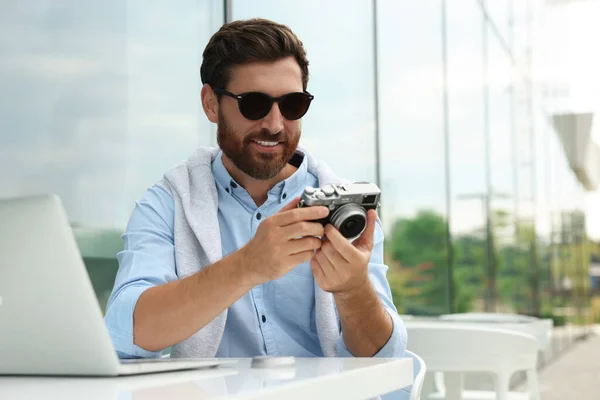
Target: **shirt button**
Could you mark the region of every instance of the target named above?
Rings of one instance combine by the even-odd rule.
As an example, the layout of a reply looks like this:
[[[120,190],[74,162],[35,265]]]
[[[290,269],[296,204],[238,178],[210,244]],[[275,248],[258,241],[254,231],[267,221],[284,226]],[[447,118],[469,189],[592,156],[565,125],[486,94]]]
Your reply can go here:
[[[283,199],[286,199],[287,195],[285,192],[282,196]]]
[[[231,181],[231,187],[235,188],[233,189],[237,188],[237,184],[233,181]]]
[[[257,213],[256,218],[259,220],[261,220],[262,216],[261,213]]]
[[[262,315],[262,322],[265,323],[266,323],[266,316],[264,315]]]

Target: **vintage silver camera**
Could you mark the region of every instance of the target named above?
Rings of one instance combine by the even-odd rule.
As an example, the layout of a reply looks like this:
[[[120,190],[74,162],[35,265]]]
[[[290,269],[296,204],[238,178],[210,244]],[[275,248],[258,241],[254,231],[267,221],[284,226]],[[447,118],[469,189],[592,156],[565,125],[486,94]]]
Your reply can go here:
[[[329,208],[330,212],[326,218],[316,221],[325,225],[329,223],[338,229],[343,236],[349,240],[353,240],[359,237],[365,229],[367,220],[367,210],[373,209],[377,209],[379,205],[381,191],[378,186],[372,183],[360,182],[355,183],[334,185],[326,185],[319,188],[306,187],[302,195],[299,203],[299,207],[315,206],[325,206]]]

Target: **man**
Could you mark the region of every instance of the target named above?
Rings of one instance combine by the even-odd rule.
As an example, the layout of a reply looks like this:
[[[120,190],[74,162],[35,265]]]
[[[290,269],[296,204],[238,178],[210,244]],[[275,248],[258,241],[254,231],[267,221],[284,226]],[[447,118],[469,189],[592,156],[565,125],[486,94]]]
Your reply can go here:
[[[125,249],[118,254],[119,269],[105,318],[114,345],[120,357],[159,357],[162,350],[172,345],[171,357],[249,357],[258,355],[402,357],[406,346],[406,330],[393,304],[383,261],[383,234],[374,210],[369,211],[367,228],[355,242],[349,242],[335,228],[314,222],[328,215],[327,207],[296,207],[304,187],[343,182],[298,145],[301,134],[301,121],[313,98],[307,91],[308,63],[302,43],[287,27],[267,20],[257,19],[227,23],[212,37],[203,54],[201,70],[203,109],[208,119],[217,125],[219,149],[200,148],[189,160],[170,171],[137,202],[124,236]]]

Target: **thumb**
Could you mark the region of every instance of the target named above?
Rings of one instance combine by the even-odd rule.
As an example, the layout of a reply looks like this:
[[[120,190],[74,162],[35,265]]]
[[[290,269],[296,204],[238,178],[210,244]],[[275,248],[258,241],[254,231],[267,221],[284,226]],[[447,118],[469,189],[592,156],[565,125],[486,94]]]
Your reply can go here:
[[[377,214],[375,210],[369,210],[367,213],[367,225],[365,229],[361,235],[354,243],[355,247],[362,251],[371,251],[373,247],[374,241],[374,232],[376,224],[377,218]]]
[[[279,212],[280,213],[292,210],[296,208],[297,208],[298,204],[300,200],[300,196],[299,196],[295,198],[294,198],[282,208]]]

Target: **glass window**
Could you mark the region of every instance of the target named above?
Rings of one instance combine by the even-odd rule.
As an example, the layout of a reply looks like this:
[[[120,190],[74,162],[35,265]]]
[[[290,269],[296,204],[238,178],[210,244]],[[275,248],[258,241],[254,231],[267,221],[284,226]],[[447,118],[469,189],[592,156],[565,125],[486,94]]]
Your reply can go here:
[[[500,39],[505,42],[508,42],[509,38],[509,24],[511,1],[513,0],[484,0],[485,7],[488,13],[490,20],[494,27],[493,32],[498,34]]]
[[[379,49],[379,91],[383,220],[387,234],[386,250],[391,270],[388,274],[397,305],[402,312],[409,314],[439,314],[449,312],[446,196],[443,112],[441,7],[439,1],[400,2],[389,0],[379,2],[378,25]]]
[[[448,80],[450,151],[450,193],[451,209],[450,222],[454,251],[455,309],[458,313],[476,309],[483,309],[487,266],[486,204],[488,200],[485,173],[484,98],[483,84],[482,41],[483,18],[479,4],[471,1],[448,1],[447,6]]]
[[[527,70],[527,52],[531,38],[531,27],[528,22],[531,14],[531,9],[528,9],[530,1],[514,0],[508,0],[512,2],[510,11],[512,22],[511,26],[512,32],[512,40],[509,39],[509,43],[512,48],[512,53],[519,69],[523,72]]]
[[[5,127],[0,134],[0,198],[51,192],[57,193],[64,203],[98,294],[103,303],[112,287],[116,265],[115,254],[123,246],[119,236],[125,227],[135,201],[171,167],[183,160],[199,145],[213,142],[213,129],[204,116],[199,101],[201,53],[210,36],[222,22],[222,1],[204,1],[186,0],[175,3],[135,0],[129,1],[85,2],[84,1],[38,2],[35,7],[17,2],[4,3],[0,17],[0,88],[3,94],[0,115]]]
[[[266,18],[288,25],[304,44],[310,64],[310,78],[308,89],[315,97],[310,110],[303,119],[302,137],[300,144],[322,161],[326,162],[336,173],[354,180],[375,181],[374,99],[372,2],[367,0],[353,1],[349,7],[348,2],[341,0],[329,1],[311,0],[302,2],[302,7],[291,3],[272,0],[242,1],[232,1],[233,19],[244,19],[256,17]]]
[[[552,217],[552,270],[555,285],[552,311],[554,319],[558,326],[564,325],[570,322],[573,314],[572,299],[573,285],[573,278],[571,274],[572,246],[570,219],[565,206],[565,192],[569,192],[569,167],[566,161],[562,147],[557,135],[554,131],[554,140],[550,140],[550,168],[552,187],[552,195],[550,201]],[[570,330],[563,331],[558,342],[559,349],[563,349],[570,345]]]
[[[529,305],[529,281],[527,277],[530,271],[530,246],[521,242],[520,238],[528,238],[531,242],[534,234],[531,229],[531,224],[525,226],[516,220],[519,196],[516,179],[516,165],[519,161],[516,157],[517,134],[513,121],[514,109],[511,109],[511,92],[513,71],[509,57],[492,28],[488,25],[487,41],[488,63],[487,71],[489,115],[491,183],[490,206],[492,228],[491,233],[496,271],[497,306],[517,312],[526,312]]]
[[[552,307],[554,295],[554,275],[552,271],[552,240],[551,201],[553,182],[551,178],[550,161],[550,141],[558,139],[553,129],[551,121],[542,110],[541,105],[545,103],[543,90],[537,90],[534,94],[536,107],[539,111],[535,111],[535,137],[536,153],[535,158],[536,178],[536,201],[535,228],[537,235],[539,295],[540,314],[546,318],[552,318]]]

